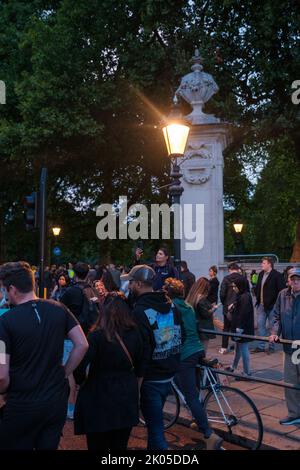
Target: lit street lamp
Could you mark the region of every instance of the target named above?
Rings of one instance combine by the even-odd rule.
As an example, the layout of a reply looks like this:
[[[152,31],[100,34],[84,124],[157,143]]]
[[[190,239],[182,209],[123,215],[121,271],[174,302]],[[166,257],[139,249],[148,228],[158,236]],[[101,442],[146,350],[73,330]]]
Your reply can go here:
[[[170,186],[170,193],[172,204],[176,204],[180,205],[180,198],[183,191],[180,180],[181,176],[180,169],[177,159],[183,157],[188,137],[190,128],[187,122],[183,118],[178,105],[177,97],[175,96],[171,111],[165,122],[165,126],[163,128],[163,133],[169,157],[171,158],[172,166],[171,176],[173,180]],[[174,260],[175,266],[180,273],[181,252],[180,238],[175,238],[175,235],[173,240],[174,246]],[[180,222],[177,218],[177,223]],[[175,233],[175,226],[174,228],[174,235]]]
[[[243,224],[241,223],[235,223],[233,224],[235,232],[236,233],[241,233],[243,228]]]
[[[57,263],[59,262],[59,258],[61,254],[61,250],[58,246],[54,246],[53,248],[53,252],[51,249],[51,239],[50,241],[50,246],[49,259],[51,259],[51,251],[55,258],[55,262]],[[61,230],[61,227],[57,226],[53,226],[55,227],[52,227],[52,232],[55,240],[56,239],[57,239],[60,234]]]
[[[54,237],[55,236],[59,236],[61,229],[60,227],[53,227],[52,229]]]
[[[243,228],[243,224],[239,221],[237,221],[237,222],[233,224],[234,229],[235,241],[236,249],[236,253],[237,255],[244,254],[244,245],[242,233]]]

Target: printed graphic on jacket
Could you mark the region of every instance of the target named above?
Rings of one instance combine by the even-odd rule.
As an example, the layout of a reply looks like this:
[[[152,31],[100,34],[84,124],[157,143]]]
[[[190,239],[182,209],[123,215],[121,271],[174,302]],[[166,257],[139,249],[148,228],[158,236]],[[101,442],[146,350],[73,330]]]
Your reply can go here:
[[[174,325],[174,317],[172,309],[167,313],[163,314],[151,308],[144,311],[146,315],[152,328],[156,345],[152,357],[153,360],[158,360],[165,359],[174,354],[180,353],[181,347],[181,330],[180,325]]]

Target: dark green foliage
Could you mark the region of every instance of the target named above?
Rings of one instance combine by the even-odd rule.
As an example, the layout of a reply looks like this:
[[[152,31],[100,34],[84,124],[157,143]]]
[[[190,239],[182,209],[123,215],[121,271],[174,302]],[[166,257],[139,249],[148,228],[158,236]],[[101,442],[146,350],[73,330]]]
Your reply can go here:
[[[156,128],[163,114],[168,112],[172,97],[182,75],[190,70],[190,59],[196,45],[200,47],[206,71],[213,74],[221,90],[208,104],[205,111],[214,113],[233,124],[233,142],[226,152],[224,182],[225,193],[226,251],[232,251],[229,225],[237,215],[245,220],[245,236],[249,251],[276,251],[286,258],[294,240],[299,206],[290,207],[299,194],[296,182],[299,178],[299,110],[291,101],[291,83],[299,78],[299,9],[296,1],[265,0],[258,6],[256,1],[219,0],[189,2],[177,0],[81,0],[33,1],[11,0],[0,4],[0,79],[7,83],[7,105],[0,105],[0,258],[10,259],[22,257],[36,260],[37,240],[22,229],[22,197],[37,188],[41,166],[46,165],[49,171],[49,218],[63,227],[60,243],[65,257],[97,259],[110,254],[120,262],[126,260],[134,248],[132,242],[100,242],[95,235],[96,223],[95,208],[102,202],[114,202],[121,195],[127,195],[130,202],[167,202],[167,191],[155,189],[169,182],[169,166],[160,130]],[[250,169],[265,166],[255,187],[248,181],[245,165]],[[283,233],[265,222],[273,219],[276,224],[281,216]],[[293,184],[287,189],[292,164]]]

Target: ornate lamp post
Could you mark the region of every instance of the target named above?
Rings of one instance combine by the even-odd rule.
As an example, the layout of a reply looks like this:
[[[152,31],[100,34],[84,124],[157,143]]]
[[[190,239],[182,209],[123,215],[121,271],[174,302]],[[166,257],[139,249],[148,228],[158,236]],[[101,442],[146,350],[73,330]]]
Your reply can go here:
[[[172,109],[166,120],[165,125],[163,128],[163,133],[169,157],[171,158],[172,165],[171,176],[173,180],[170,186],[170,193],[172,204],[176,204],[180,205],[180,198],[183,192],[183,187],[181,186],[180,179],[182,175],[180,171],[180,167],[178,163],[178,158],[181,158],[184,154],[185,149],[188,138],[190,128],[187,122],[183,118],[178,105],[177,97],[175,96]],[[176,268],[180,271],[181,254],[180,239],[174,236],[173,242],[174,244],[174,261]],[[176,233],[174,225],[174,234]],[[177,219],[177,223],[181,223]],[[177,229],[177,235],[179,232]]]

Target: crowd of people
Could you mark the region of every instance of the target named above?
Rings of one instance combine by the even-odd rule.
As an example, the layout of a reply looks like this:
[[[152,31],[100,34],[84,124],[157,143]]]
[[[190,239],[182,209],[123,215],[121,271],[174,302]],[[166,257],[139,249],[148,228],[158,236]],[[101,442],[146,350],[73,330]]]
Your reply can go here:
[[[48,299],[37,298],[38,270],[24,262],[6,263],[0,267],[0,345],[5,346],[0,351],[0,449],[57,449],[66,418],[74,419],[74,434],[85,435],[89,450],[126,450],[133,426],[138,424],[141,411],[147,427],[149,450],[165,450],[169,448],[164,435],[163,409],[174,379],[184,396],[208,450],[221,448],[222,440],[211,428],[198,395],[196,366],[206,360],[209,341],[215,337],[214,330],[221,328],[229,336],[223,336],[219,354],[230,354],[233,350],[229,343],[230,332],[241,336],[233,336],[234,354],[229,371],[235,372],[242,357],[244,377],[250,377],[250,340],[246,335],[254,336],[254,312],[256,308],[258,332],[259,336],[269,336],[269,343],[262,342],[251,352],[271,354],[280,336],[286,339],[299,339],[300,331],[300,269],[289,266],[285,279],[274,267],[272,259],[263,258],[261,273],[252,272],[249,280],[237,263],[229,263],[228,272],[219,286],[217,266],[211,266],[207,277],[197,279],[189,270],[186,262],[181,261],[180,272],[173,266],[166,248],[160,247],[153,263],[146,263],[141,249],[137,249],[132,264],[127,267],[112,264],[92,267],[83,262],[66,265],[47,267],[44,276]],[[289,415],[280,422],[286,425],[300,423],[300,407],[299,392],[287,388],[286,398]],[[285,345],[284,379],[288,382],[299,384],[299,366],[291,361],[292,348]],[[222,303],[223,321],[215,315]]]

